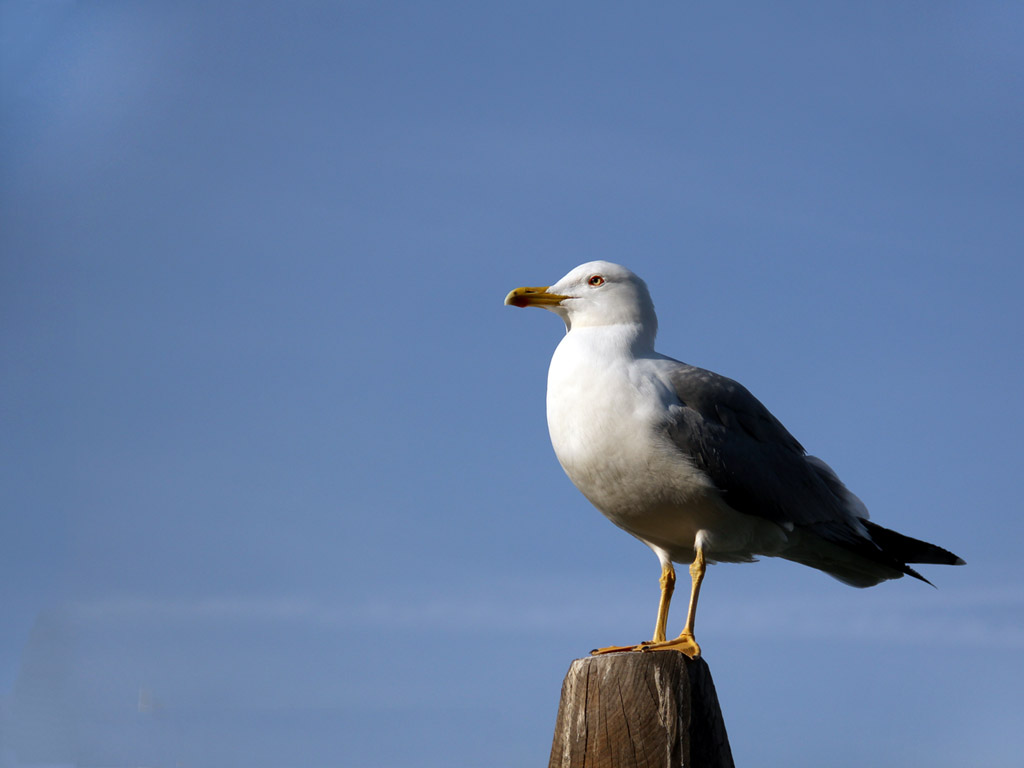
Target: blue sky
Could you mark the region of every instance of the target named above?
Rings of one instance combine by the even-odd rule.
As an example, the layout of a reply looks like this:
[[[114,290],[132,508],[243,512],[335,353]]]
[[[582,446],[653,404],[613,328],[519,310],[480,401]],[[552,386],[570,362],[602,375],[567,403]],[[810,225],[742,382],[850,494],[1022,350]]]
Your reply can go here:
[[[546,364],[564,329],[554,316],[501,306],[509,288],[552,282],[578,263],[598,258],[624,263],[648,281],[660,314],[660,351],[742,380],[871,507],[875,521],[955,550],[967,568],[924,568],[937,590],[907,579],[860,591],[788,562],[712,567],[705,583],[697,630],[719,694],[738,765],[936,765],[1016,766],[1024,749],[1024,629],[1020,464],[1024,243],[1024,10],[1010,3],[517,3],[76,3],[0,2],[0,523],[0,765],[527,766],[547,760],[561,680],[570,662],[594,646],[645,640],[653,628],[659,566],[650,551],[606,522],[565,479],[548,444],[543,408]]]

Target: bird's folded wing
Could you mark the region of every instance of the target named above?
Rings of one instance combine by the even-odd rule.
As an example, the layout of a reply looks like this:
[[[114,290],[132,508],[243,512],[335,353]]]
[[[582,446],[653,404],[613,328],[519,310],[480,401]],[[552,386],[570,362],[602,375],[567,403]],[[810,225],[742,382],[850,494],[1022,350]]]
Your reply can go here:
[[[680,402],[670,408],[665,428],[670,439],[717,487],[725,503],[739,512],[771,520],[785,527],[798,526],[837,542],[864,539],[858,512],[851,503],[852,496],[826,465],[807,456],[802,446],[759,400],[737,381],[673,360],[667,375]]]

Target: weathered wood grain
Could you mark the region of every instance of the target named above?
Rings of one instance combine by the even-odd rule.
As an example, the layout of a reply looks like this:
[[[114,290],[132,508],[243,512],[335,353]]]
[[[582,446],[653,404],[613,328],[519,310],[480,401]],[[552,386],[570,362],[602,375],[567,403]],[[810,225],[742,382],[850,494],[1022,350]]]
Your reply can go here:
[[[550,759],[549,768],[714,768],[730,768],[734,766],[723,720],[709,669],[702,659],[692,660],[678,652],[629,652],[590,657],[574,660],[564,681]]]

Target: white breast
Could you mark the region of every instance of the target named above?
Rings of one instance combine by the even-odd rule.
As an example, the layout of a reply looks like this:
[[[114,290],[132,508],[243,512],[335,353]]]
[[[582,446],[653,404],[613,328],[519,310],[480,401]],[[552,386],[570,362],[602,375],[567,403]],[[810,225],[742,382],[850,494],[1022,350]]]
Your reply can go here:
[[[761,522],[727,508],[709,478],[672,444],[662,426],[668,406],[678,402],[666,379],[657,374],[660,362],[657,356],[635,357],[610,328],[576,329],[563,339],[552,358],[548,379],[547,416],[551,441],[560,464],[574,484],[612,522],[651,545],[667,550],[680,562],[692,558],[694,539],[701,530],[719,559],[749,559]]]

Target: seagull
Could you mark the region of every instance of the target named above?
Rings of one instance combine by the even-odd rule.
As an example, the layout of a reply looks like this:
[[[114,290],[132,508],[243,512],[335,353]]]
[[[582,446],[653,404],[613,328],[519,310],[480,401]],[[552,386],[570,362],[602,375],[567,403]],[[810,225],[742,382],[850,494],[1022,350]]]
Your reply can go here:
[[[649,546],[661,562],[660,596],[653,640],[633,646],[610,646],[592,652],[675,650],[697,659],[701,651],[693,635],[699,590],[709,562],[753,562],[758,555],[779,557],[816,568],[851,586],[863,588],[908,575],[926,582],[908,563],[963,565],[964,561],[947,550],[872,523],[867,509],[825,462],[809,454],[763,404],[738,382],[655,352],[657,318],[646,283],[628,269],[606,261],[594,261],[578,266],[550,287],[519,287],[506,295],[505,305],[546,308],[562,318],[568,331],[555,350],[549,367],[546,407],[550,439],[561,467],[583,495],[610,521]],[[673,563],[690,564],[691,592],[684,628],[678,638],[666,639],[668,613],[676,579]]]

